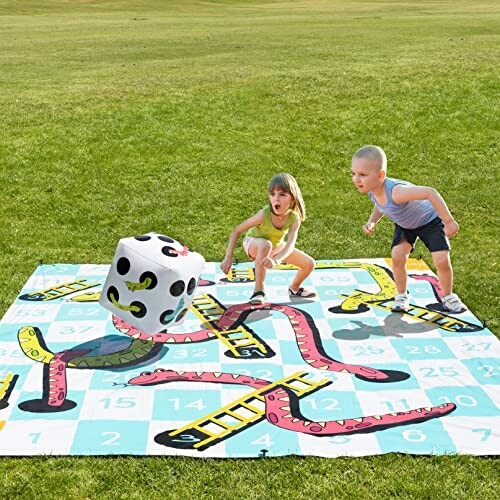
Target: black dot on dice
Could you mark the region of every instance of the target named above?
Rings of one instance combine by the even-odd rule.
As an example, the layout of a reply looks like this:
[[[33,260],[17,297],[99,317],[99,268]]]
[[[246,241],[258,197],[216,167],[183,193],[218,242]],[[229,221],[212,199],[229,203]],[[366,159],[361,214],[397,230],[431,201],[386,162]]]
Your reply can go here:
[[[113,303],[114,301],[118,302],[119,298],[119,293],[115,286],[110,286],[107,291],[106,295],[109,301]]]
[[[165,310],[160,316],[160,322],[164,325],[168,324],[172,319],[174,311],[172,310]]]
[[[142,318],[146,315],[147,311],[147,310],[146,306],[142,303],[137,301],[135,301],[130,304],[130,306],[135,308],[131,311],[131,314],[137,318]],[[138,308],[138,310],[134,310],[137,308]]]
[[[185,288],[185,284],[182,280],[178,280],[171,285],[170,290],[171,295],[176,297],[180,295],[184,292]]]
[[[122,258],[118,259],[116,267],[117,267],[117,272],[121,275],[123,275],[127,274],[130,269],[130,261],[125,257],[120,257]]]
[[[161,235],[157,237],[159,238],[158,239],[164,242],[169,243],[173,243],[176,241],[171,238]]]
[[[196,281],[194,277],[192,277],[189,282],[187,288],[187,292],[190,296],[192,294],[196,286]]]
[[[151,282],[147,288],[145,289],[150,290],[156,287],[158,280],[156,276],[153,272],[147,271],[140,276],[140,282],[143,283],[148,278],[150,278]]]
[[[164,255],[170,257],[178,257],[178,252],[177,254],[174,248],[169,246],[166,246],[161,248],[161,250]]]
[[[142,236],[137,236],[134,238],[138,241],[143,241],[141,242],[147,241],[151,239],[151,236],[145,235],[140,235]]]

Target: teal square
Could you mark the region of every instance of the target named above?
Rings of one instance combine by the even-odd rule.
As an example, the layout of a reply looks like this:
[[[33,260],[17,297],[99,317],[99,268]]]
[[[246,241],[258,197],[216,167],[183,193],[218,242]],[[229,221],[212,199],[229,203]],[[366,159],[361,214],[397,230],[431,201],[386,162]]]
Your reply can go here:
[[[219,409],[222,405],[220,388],[210,389],[193,389],[183,390],[172,388],[168,388],[168,390],[155,391],[153,409],[152,419],[161,421],[165,420],[178,421],[185,420],[189,421],[196,420]],[[249,392],[253,389],[249,388]]]
[[[325,317],[325,314],[322,307],[321,302],[317,298],[313,299],[306,299],[298,298],[296,299],[292,299],[285,305],[288,305],[298,309],[310,315],[313,320],[321,319]]]
[[[63,276],[67,275],[68,277],[73,278],[78,272],[80,268],[80,264],[42,264],[34,271],[33,275],[50,276]]]
[[[236,458],[257,458],[262,456],[264,450],[267,457],[284,455],[289,454],[303,454],[301,450],[298,437],[298,433],[277,427],[271,424],[264,418],[243,431],[238,433],[232,438],[228,438],[225,442],[225,449],[227,457]]]
[[[356,390],[371,391],[389,391],[387,390],[403,391],[407,389],[416,389],[420,388],[418,381],[410,368],[407,364],[399,363],[393,363],[389,364],[373,364],[365,365],[375,369],[393,371],[409,375],[409,377],[403,380],[391,382],[377,381],[371,381],[362,380],[353,375],[353,379]]]
[[[110,312],[101,307],[98,303],[64,303],[61,304],[55,320],[58,321],[81,321],[104,320],[108,319]]]
[[[363,285],[372,285],[376,284],[374,277],[366,270],[362,269],[358,269],[352,268],[350,271],[354,279],[356,280],[358,289],[363,289]]]
[[[212,293],[220,303],[226,307],[231,304],[247,303],[251,296],[253,292],[254,288],[253,283],[247,284],[238,284],[221,284],[217,286],[215,293]]]
[[[416,283],[411,281],[408,285],[408,291],[412,299],[428,299],[428,303],[437,303],[438,301],[432,290],[432,286],[428,282],[420,281]]]
[[[33,419],[54,420],[78,420],[86,392],[69,389],[66,398],[67,402],[73,402],[77,404],[73,408],[61,411],[37,412],[25,411],[20,409],[18,405],[23,404],[23,406],[29,405],[31,401],[35,402],[42,398],[42,387],[40,387],[40,391],[22,391],[17,402],[17,406],[13,410],[9,420],[29,420]],[[42,382],[40,380],[40,386],[42,386]],[[36,402],[35,406],[39,406]]]
[[[500,384],[500,358],[473,358],[471,359],[466,359],[461,361],[467,368],[472,375],[480,384],[495,385]]]
[[[374,433],[377,439],[382,453],[389,453],[393,452],[417,454],[447,454],[456,453],[456,448],[452,439],[444,428],[439,419],[435,419],[425,422],[398,426]]]
[[[426,390],[426,393],[434,407],[435,406],[448,402],[454,403],[458,408],[453,412],[453,416],[498,416],[499,411],[495,404],[483,390],[478,386],[464,386],[460,387],[454,386],[441,386]]]
[[[304,370],[307,370],[308,364],[303,358],[300,351],[296,341],[290,341],[279,341],[279,351],[284,364],[289,365],[304,365]]]
[[[72,455],[120,455],[125,454],[142,455],[146,454],[149,428],[149,422],[143,421],[99,420],[82,420],[78,424],[70,453]]]
[[[428,338],[418,339],[406,337],[402,339],[391,339],[391,343],[398,353],[400,358],[408,361],[419,360],[450,359],[455,359],[454,355],[443,340],[435,338]]]

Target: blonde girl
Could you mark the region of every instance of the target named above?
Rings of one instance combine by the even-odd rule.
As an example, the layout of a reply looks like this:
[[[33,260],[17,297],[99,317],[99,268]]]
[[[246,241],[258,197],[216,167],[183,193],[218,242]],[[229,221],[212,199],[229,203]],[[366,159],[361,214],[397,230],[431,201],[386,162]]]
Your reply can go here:
[[[255,214],[234,228],[230,235],[225,257],[221,265],[222,272],[228,274],[232,266],[234,249],[241,234],[246,232],[243,241],[243,247],[248,257],[255,262],[255,288],[249,302],[253,304],[261,304],[265,302],[264,282],[266,271],[283,262],[294,265],[299,268],[289,288],[290,297],[312,298],[317,294],[301,286],[303,282],[313,271],[315,263],[311,257],[295,247],[299,229],[306,216],[305,206],[301,192],[294,177],[286,173],[281,173],[274,176],[269,183],[268,188],[269,203]]]

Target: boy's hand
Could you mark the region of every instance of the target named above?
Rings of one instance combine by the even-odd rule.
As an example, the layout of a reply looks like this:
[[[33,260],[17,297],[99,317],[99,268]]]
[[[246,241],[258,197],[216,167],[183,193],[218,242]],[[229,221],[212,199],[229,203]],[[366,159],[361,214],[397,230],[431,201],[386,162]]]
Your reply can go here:
[[[366,223],[368,224],[363,225],[363,227],[362,228],[365,233],[366,234],[370,236],[373,235],[373,234],[375,230],[375,223],[371,222]]]
[[[452,238],[458,231],[459,229],[459,225],[452,219],[449,221],[444,223],[444,230],[445,234],[448,238]]]
[[[229,272],[231,268],[232,264],[232,259],[226,258],[225,258],[221,264],[220,266],[222,271],[227,275]]]

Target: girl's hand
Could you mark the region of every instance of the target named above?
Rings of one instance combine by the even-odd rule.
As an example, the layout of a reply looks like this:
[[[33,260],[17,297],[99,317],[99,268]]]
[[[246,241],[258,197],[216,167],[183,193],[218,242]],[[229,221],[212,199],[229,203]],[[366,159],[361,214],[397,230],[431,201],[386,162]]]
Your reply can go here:
[[[265,257],[259,261],[259,264],[268,269],[272,269],[276,264],[277,263],[273,259],[269,257]]]
[[[366,234],[370,236],[373,235],[373,234],[375,230],[375,223],[371,222],[366,223],[368,224],[363,225],[363,227],[362,228],[365,233]]]
[[[228,258],[226,257],[222,262],[220,266],[222,271],[227,275],[231,269],[232,265],[232,258]]]

